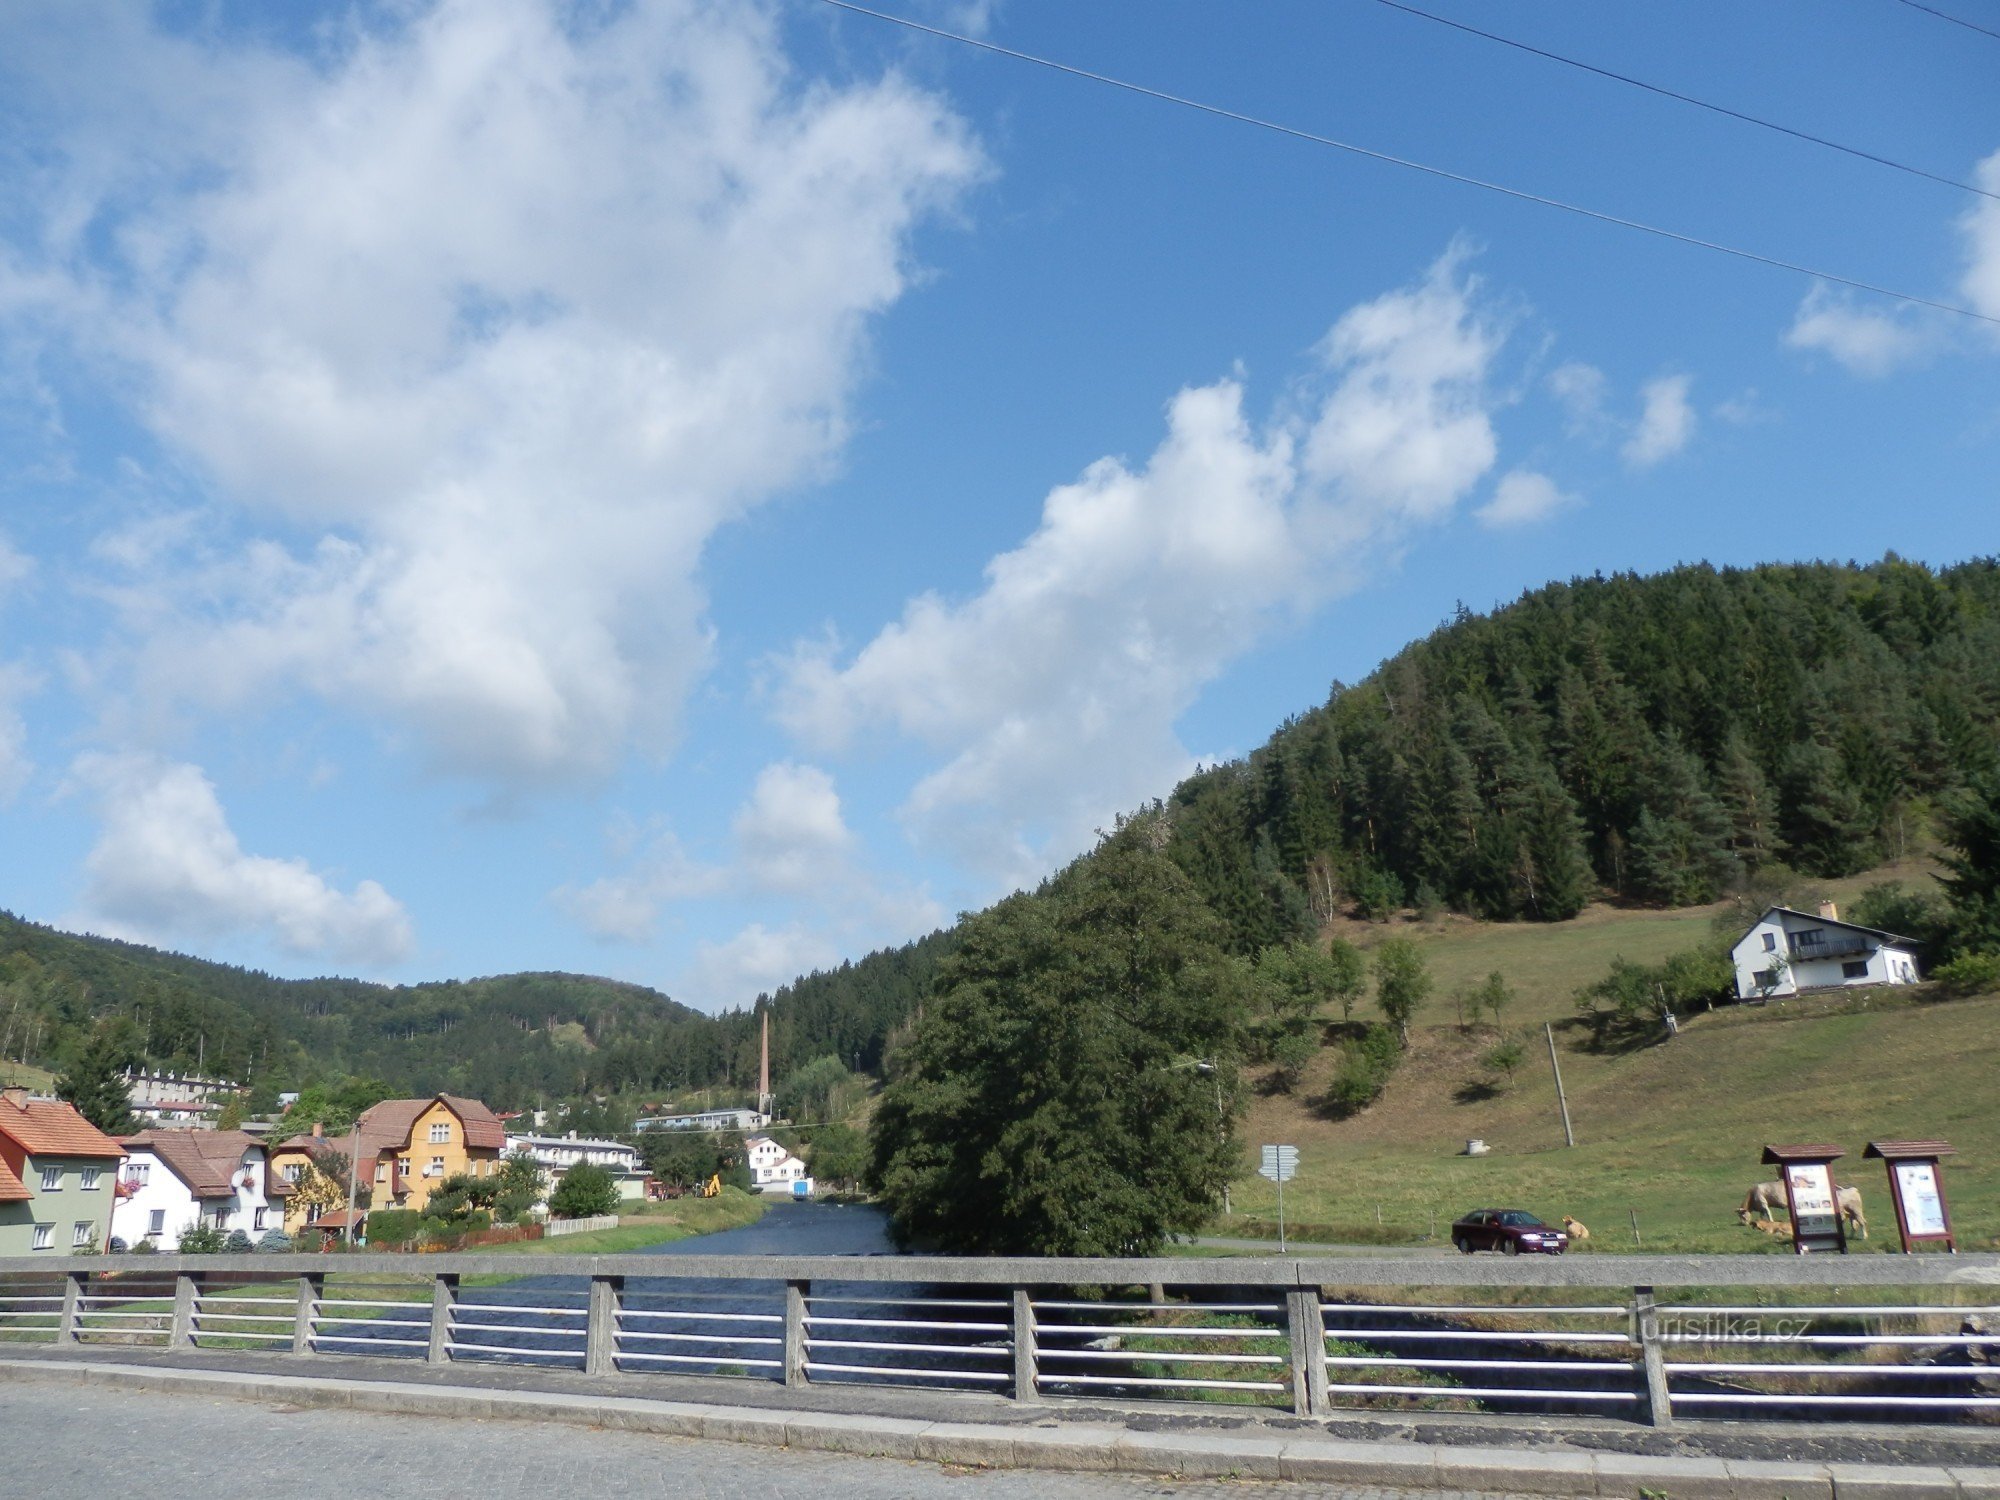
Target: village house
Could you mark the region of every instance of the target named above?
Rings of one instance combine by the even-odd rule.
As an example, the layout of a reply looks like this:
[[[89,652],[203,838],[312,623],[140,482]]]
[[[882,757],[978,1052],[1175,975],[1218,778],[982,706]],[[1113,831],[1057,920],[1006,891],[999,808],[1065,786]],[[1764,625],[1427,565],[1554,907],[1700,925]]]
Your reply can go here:
[[[228,1099],[240,1092],[240,1086],[230,1080],[127,1069],[124,1076],[129,1106],[143,1126],[202,1128],[213,1124]]]
[[[614,1140],[579,1138],[574,1131],[562,1136],[510,1134],[505,1137],[505,1154],[525,1153],[537,1161],[550,1192],[574,1166],[587,1163],[605,1168],[612,1176],[622,1199],[642,1201],[647,1176],[636,1148]]]
[[[686,1130],[715,1132],[754,1129],[771,1124],[770,1114],[746,1108],[726,1108],[688,1114],[670,1115],[642,1115],[635,1123],[635,1130],[642,1133],[658,1130]]]
[[[804,1162],[768,1136],[753,1135],[745,1138],[746,1155],[753,1188],[758,1192],[790,1196],[809,1196],[814,1186]]]
[[[110,1237],[117,1167],[124,1154],[120,1145],[88,1122],[73,1106],[57,1100],[30,1098],[25,1088],[0,1090],[0,1256],[46,1252],[57,1257],[102,1248]]]
[[[244,1130],[154,1129],[120,1139],[127,1156],[119,1172],[111,1232],[129,1247],[148,1240],[164,1254],[177,1251],[182,1234],[198,1225],[227,1233],[240,1230],[253,1242],[284,1225],[284,1203],[292,1188],[272,1172],[266,1146]]]
[[[481,1101],[441,1094],[430,1098],[384,1100],[362,1112],[353,1131],[325,1137],[294,1135],[272,1148],[272,1165],[281,1179],[294,1184],[302,1179],[316,1147],[332,1156],[359,1161],[358,1185],[368,1189],[367,1207],[421,1210],[444,1179],[462,1174],[480,1177],[496,1175],[506,1146],[503,1122]],[[303,1206],[288,1217],[288,1233],[306,1221]]]
[[[1778,906],[1767,910],[1732,949],[1737,995],[1742,999],[1786,997],[1808,990],[1917,983],[1919,976],[1916,944],[1909,938],[1839,920],[1835,903],[1822,902],[1816,915]]]

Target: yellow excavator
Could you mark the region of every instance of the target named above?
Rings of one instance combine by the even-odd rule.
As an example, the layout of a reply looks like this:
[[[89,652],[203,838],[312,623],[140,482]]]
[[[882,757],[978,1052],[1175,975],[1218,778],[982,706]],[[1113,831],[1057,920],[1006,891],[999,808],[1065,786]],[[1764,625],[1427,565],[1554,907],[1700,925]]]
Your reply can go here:
[[[720,1195],[722,1185],[719,1174],[716,1174],[700,1185],[699,1195],[704,1198],[714,1198]]]

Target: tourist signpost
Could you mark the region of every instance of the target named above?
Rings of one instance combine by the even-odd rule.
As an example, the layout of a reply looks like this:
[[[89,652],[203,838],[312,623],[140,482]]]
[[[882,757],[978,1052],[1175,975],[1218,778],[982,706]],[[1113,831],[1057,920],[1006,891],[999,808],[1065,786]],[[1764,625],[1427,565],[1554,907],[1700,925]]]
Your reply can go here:
[[[1259,1174],[1277,1184],[1280,1253],[1285,1253],[1286,1241],[1283,1194],[1283,1184],[1295,1176],[1299,1150],[1293,1145],[1263,1145]]]
[[[1885,1161],[1904,1254],[1910,1254],[1914,1243],[1941,1242],[1951,1254],[1956,1252],[1941,1169],[1941,1158],[1955,1153],[1953,1148],[1942,1140],[1870,1141],[1863,1152],[1865,1158]]]
[[[1831,1145],[1766,1146],[1762,1159],[1765,1164],[1781,1165],[1791,1221],[1795,1254],[1805,1254],[1817,1249],[1846,1253],[1847,1244],[1831,1171],[1832,1163],[1846,1153]]]

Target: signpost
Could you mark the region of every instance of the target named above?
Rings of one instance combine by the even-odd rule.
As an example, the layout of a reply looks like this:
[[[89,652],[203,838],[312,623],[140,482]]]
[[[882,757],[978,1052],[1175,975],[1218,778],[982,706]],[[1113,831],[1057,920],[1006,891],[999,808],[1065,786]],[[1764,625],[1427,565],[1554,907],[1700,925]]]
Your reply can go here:
[[[1782,1167],[1792,1227],[1794,1253],[1805,1254],[1813,1250],[1828,1250],[1846,1253],[1846,1240],[1830,1165],[1846,1153],[1830,1145],[1766,1146],[1761,1161]]]
[[[1286,1253],[1286,1237],[1283,1198],[1283,1184],[1297,1174],[1298,1150],[1294,1145],[1264,1145],[1261,1150],[1260,1175],[1277,1184],[1280,1254]]]
[[[1885,1161],[1904,1254],[1913,1253],[1914,1242],[1942,1242],[1950,1253],[1956,1253],[1939,1159],[1956,1152],[1943,1140],[1869,1142],[1863,1157]]]

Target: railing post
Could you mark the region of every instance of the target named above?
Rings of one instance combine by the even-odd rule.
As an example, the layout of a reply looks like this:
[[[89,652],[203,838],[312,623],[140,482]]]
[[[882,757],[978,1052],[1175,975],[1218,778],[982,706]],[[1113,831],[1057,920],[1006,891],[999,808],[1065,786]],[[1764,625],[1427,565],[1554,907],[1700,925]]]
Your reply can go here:
[[[459,1278],[457,1273],[436,1273],[433,1285],[429,1334],[426,1359],[428,1364],[439,1365],[450,1361],[450,1341],[452,1316],[458,1300]]]
[[[63,1345],[78,1343],[79,1319],[83,1289],[87,1282],[87,1273],[71,1271],[64,1274],[64,1289],[56,1343]]]
[[[1298,1415],[1323,1416],[1328,1409],[1325,1328],[1318,1286],[1294,1289],[1287,1293],[1287,1335],[1290,1354],[1293,1410]]]
[[[184,1349],[192,1346],[195,1330],[195,1319],[200,1279],[198,1273],[183,1271],[176,1274],[168,1347],[174,1349]]]
[[[616,1373],[618,1316],[622,1300],[623,1278],[616,1276],[593,1276],[590,1281],[587,1308],[585,1370],[589,1375],[610,1375]]]
[[[1648,1422],[1655,1427],[1668,1427],[1674,1424],[1670,1391],[1664,1364],[1664,1352],[1653,1286],[1634,1287],[1632,1312],[1634,1335],[1641,1345]]]
[[[808,1382],[807,1359],[806,1298],[810,1289],[810,1281],[788,1281],[786,1287],[783,1344],[783,1365],[784,1383],[788,1386],[805,1386]]]
[[[1037,1400],[1039,1395],[1037,1376],[1038,1349],[1036,1327],[1030,1292],[1025,1288],[1015,1288],[1012,1293],[1011,1329],[1013,1362],[1012,1379],[1012,1395],[1015,1400],[1030,1402]]]
[[[316,1273],[307,1273],[296,1278],[297,1287],[295,1316],[291,1352],[296,1355],[312,1354],[313,1321],[316,1305],[323,1293],[324,1276]]]

